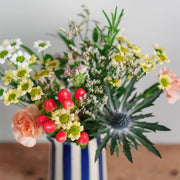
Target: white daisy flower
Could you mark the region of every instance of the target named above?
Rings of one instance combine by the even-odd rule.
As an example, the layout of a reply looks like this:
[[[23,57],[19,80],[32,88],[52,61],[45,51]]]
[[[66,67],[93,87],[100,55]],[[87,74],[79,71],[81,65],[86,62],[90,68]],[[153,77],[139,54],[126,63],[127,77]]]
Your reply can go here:
[[[4,95],[7,90],[7,88],[6,88],[1,85],[0,86],[0,100],[2,100]]]
[[[0,64],[4,64],[6,59],[10,57],[12,52],[12,49],[8,46],[6,47],[0,46]]]
[[[40,41],[36,41],[34,44],[34,49],[35,47],[38,51],[38,53],[46,49],[50,46],[51,46],[51,45],[50,41],[46,41],[38,40]]]
[[[22,44],[21,40],[19,38],[15,38],[17,39],[12,40],[11,39],[9,44],[13,49],[14,50],[18,50],[19,49],[21,44]]]
[[[29,60],[31,56],[27,53],[26,52],[18,51],[17,53],[13,54],[13,55],[10,59],[10,61],[16,65],[20,66],[18,67],[23,67],[23,68],[29,65]]]

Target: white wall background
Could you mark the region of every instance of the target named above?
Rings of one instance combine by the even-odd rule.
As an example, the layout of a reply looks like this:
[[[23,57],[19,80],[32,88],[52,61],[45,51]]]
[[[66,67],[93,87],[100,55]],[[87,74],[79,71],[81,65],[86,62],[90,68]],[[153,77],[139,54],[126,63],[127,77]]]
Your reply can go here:
[[[157,42],[167,50],[169,58],[173,61],[166,66],[176,73],[180,78],[180,55],[179,51],[180,47],[179,43],[180,41],[180,13],[179,9],[180,5],[180,0],[174,0],[172,1],[166,0],[93,0],[89,1],[85,0],[38,0],[0,0],[0,43],[5,39],[20,37],[25,44],[32,47],[34,41],[41,39],[43,40],[47,39],[52,42],[52,46],[49,50],[50,53],[62,52],[62,43],[57,39],[45,35],[46,32],[54,33],[61,27],[67,27],[67,22],[69,18],[78,19],[76,15],[81,11],[81,5],[85,3],[91,11],[91,18],[99,20],[104,26],[105,22],[105,19],[101,11],[103,9],[108,13],[114,10],[116,5],[120,8],[125,8],[125,15],[120,26],[126,30],[122,33],[130,40],[142,48],[145,53],[152,52],[153,45]],[[156,102],[156,106],[151,109],[157,117],[150,120],[156,120],[172,129],[172,132],[160,132],[154,135],[149,135],[152,141],[160,143],[180,143],[180,120],[179,116],[180,108],[180,101],[173,105],[169,105],[167,102],[164,93]],[[5,107],[1,101],[0,103],[0,141],[14,141],[11,130],[11,118],[13,114],[18,108],[12,105]],[[156,81],[157,81],[158,68],[154,73],[150,73],[146,79],[139,84],[140,89],[146,87]]]

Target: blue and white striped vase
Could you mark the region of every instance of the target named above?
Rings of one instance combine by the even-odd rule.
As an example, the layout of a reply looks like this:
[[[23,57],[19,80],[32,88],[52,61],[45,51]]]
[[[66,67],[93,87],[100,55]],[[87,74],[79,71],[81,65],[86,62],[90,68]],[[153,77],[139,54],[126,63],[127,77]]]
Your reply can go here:
[[[106,154],[105,150],[103,150],[99,157],[99,159],[95,162],[97,163],[94,162],[95,154],[97,148],[101,142],[101,141],[100,137],[96,137],[98,138],[95,138],[90,141],[88,146],[84,149],[82,149],[74,143],[60,143],[55,140],[56,139],[48,138],[51,143],[51,151],[50,172],[50,180],[107,180],[107,173],[106,158]]]

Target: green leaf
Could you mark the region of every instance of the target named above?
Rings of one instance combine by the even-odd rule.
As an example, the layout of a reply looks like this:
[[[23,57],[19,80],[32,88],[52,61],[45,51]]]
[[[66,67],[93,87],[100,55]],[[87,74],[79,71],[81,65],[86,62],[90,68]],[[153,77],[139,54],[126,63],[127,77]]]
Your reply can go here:
[[[24,45],[20,45],[23,49],[27,51],[30,55],[34,55],[33,54],[37,57],[38,61],[40,59],[35,52],[34,53],[31,49]]]
[[[138,112],[147,107],[152,106],[154,101],[158,98],[163,91],[162,90],[158,90],[156,91],[155,91],[153,95],[149,97],[143,99],[143,101],[139,103],[130,111],[130,115],[131,115]]]
[[[102,10],[102,11],[106,18],[108,22],[110,27],[112,26],[111,22],[108,16],[104,10]]]
[[[142,95],[141,96],[145,97],[149,97],[153,95],[155,91],[156,91],[160,88],[158,88],[159,83],[156,83],[144,91]]]
[[[127,85],[126,90],[124,93],[124,94],[121,101],[121,107],[123,110],[124,106],[124,105],[129,97],[130,97],[131,94],[134,89],[134,85],[136,81],[136,77],[134,76],[131,80],[129,84]]]
[[[116,6],[114,14],[112,13],[111,12],[112,22],[113,27],[115,24],[117,13],[117,6]]]
[[[97,24],[96,25],[97,30],[101,33],[100,34],[104,40],[105,42],[106,40],[106,38],[103,32]]]
[[[61,33],[59,32],[57,33],[61,39],[65,42],[68,47],[69,47],[70,44],[74,44],[73,45],[75,44],[70,40],[69,40]]]
[[[115,148],[117,157],[119,157],[119,150],[118,143]]]
[[[139,129],[132,128],[131,131],[132,133],[133,131],[134,137],[136,137],[137,140],[151,152],[157,156],[161,158],[161,156],[158,150],[153,146],[154,144],[147,139],[146,136],[145,137],[142,133],[142,131],[143,130]]]
[[[138,143],[134,137],[130,134],[125,135],[127,136],[127,137],[131,142],[132,143],[133,143],[133,147],[137,150],[138,148],[139,143]],[[131,144],[131,145],[132,145],[132,144]]]
[[[98,32],[97,28],[94,28],[93,33],[93,40],[96,44],[98,41]]]
[[[123,151],[128,160],[132,163],[133,162],[130,148],[129,143],[125,136],[122,137],[123,145]]]
[[[96,151],[95,158],[95,163],[99,157],[100,153],[101,153],[103,148],[106,148],[106,146],[110,138],[109,134],[107,134],[103,139],[101,143]]]
[[[148,114],[142,114],[134,116],[131,116],[131,118],[133,121],[142,119],[150,117],[154,117],[155,116],[151,113],[146,113]]]
[[[50,59],[53,60],[54,59],[52,55],[48,54],[46,54],[44,58],[44,60]]]
[[[54,72],[56,76],[57,77],[58,77],[63,74],[64,74],[64,69],[57,69],[59,70],[55,70]]]
[[[105,91],[108,97],[108,101],[107,105],[108,105],[110,109],[115,109],[115,106],[113,100],[113,92],[112,94],[110,83],[109,84],[108,80],[106,80],[105,85]]]
[[[153,123],[145,122],[134,122],[133,124],[136,126],[146,129],[152,130],[152,131],[156,132],[157,130],[160,131],[170,131],[170,129],[162,125],[159,125],[158,122]]]
[[[115,150],[115,148],[117,144],[116,137],[112,137],[111,139],[110,152],[112,156]]]
[[[124,14],[122,13],[124,13],[124,9],[123,8],[119,16],[115,26],[115,28],[116,30],[118,26],[121,20],[121,19]]]

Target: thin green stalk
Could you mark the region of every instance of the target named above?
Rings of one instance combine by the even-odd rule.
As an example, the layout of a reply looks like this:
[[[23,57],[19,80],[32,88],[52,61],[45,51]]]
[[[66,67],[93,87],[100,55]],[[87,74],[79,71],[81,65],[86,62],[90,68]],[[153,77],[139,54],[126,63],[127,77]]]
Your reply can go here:
[[[42,51],[42,57],[45,65],[44,55],[44,51]]]
[[[38,74],[34,66],[34,63],[32,66],[33,69],[37,76],[37,74]]]
[[[89,14],[88,16],[86,25],[85,36],[84,40],[88,39],[87,38],[89,26],[89,22],[90,18],[89,20]]]
[[[19,101],[19,105],[20,103],[23,107],[27,107],[26,106],[23,102]]]
[[[4,73],[5,70],[4,69],[1,65],[0,67],[0,70]]]

